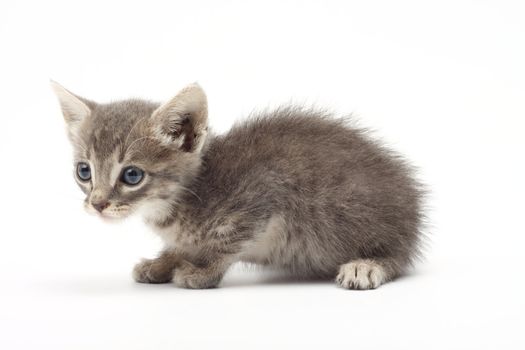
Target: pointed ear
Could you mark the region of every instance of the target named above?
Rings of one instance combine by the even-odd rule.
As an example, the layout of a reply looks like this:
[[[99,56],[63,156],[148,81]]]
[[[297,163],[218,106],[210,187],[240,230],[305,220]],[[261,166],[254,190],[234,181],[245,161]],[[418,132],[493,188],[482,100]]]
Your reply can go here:
[[[207,133],[207,99],[203,89],[196,83],[186,87],[170,100],[162,105],[152,113],[152,118],[155,135],[161,142],[168,146],[175,146],[186,152],[200,152],[204,143]]]
[[[91,113],[91,110],[89,106],[90,102],[79,97],[67,90],[55,81],[51,81],[50,84],[56,95],[59,101],[62,111],[65,120],[69,127],[81,121]]]

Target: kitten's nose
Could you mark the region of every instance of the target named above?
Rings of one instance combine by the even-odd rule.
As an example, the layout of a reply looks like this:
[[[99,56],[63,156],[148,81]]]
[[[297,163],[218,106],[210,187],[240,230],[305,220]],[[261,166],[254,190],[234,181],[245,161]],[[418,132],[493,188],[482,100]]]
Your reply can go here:
[[[99,201],[97,202],[93,202],[91,203],[94,208],[99,212],[101,212],[109,206],[111,204],[107,201]]]

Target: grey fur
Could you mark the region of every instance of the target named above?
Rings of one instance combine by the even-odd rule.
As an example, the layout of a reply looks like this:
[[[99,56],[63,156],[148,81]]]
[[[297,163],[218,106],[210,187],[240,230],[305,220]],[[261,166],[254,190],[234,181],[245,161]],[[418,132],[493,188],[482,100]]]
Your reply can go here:
[[[194,99],[194,93],[203,93],[198,86],[192,87],[165,105],[138,100],[129,100],[102,105],[78,98],[91,110],[70,133],[75,149],[76,160],[89,160],[95,168],[95,185],[79,183],[87,195],[86,206],[90,206],[94,195],[110,202],[127,214],[145,207],[145,220],[165,241],[166,247],[156,259],[143,261],[135,267],[134,277],[138,282],[162,283],[174,280],[177,285],[190,288],[205,288],[217,286],[228,267],[239,260],[282,268],[299,277],[335,279],[344,288],[371,289],[402,274],[420,253],[423,190],[404,159],[370,138],[365,130],[351,127],[349,122],[319,110],[290,106],[250,116],[246,121],[236,124],[225,136],[207,133],[206,121],[207,109],[205,98]],[[147,174],[146,183],[135,191],[118,182],[114,184],[109,181],[114,161],[140,166]],[[68,125],[73,128],[64,98],[59,96]],[[188,102],[199,102],[199,107],[187,108]]]

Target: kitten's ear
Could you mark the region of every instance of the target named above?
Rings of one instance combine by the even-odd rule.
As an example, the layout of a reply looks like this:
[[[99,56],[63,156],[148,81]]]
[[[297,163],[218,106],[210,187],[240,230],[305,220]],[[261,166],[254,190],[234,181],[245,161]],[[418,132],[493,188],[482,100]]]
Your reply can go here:
[[[81,121],[91,113],[91,110],[89,106],[91,103],[88,101],[75,95],[63,87],[55,81],[51,81],[50,84],[56,95],[59,101],[62,111],[65,120],[69,127],[71,127]]]
[[[175,146],[186,152],[200,152],[204,143],[207,133],[207,99],[203,90],[198,84],[194,83],[181,90],[177,95],[154,111],[152,115],[156,137],[163,143],[170,146]]]

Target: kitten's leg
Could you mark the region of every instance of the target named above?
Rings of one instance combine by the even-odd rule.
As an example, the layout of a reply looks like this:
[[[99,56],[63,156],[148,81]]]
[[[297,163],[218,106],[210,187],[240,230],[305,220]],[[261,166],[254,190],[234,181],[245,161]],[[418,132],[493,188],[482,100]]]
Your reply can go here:
[[[226,258],[221,258],[211,262],[205,266],[197,266],[187,261],[184,261],[177,265],[174,276],[174,282],[178,287],[194,289],[201,289],[217,287],[225,273],[231,264],[231,261]]]
[[[336,283],[340,286],[347,289],[374,289],[396,276],[393,262],[391,262],[386,259],[356,259],[340,266],[339,272],[336,278]]]
[[[133,270],[133,277],[136,282],[143,283],[167,283],[172,281],[173,277],[173,273],[180,260],[175,253],[168,251],[163,251],[156,259],[144,259],[136,265]]]

